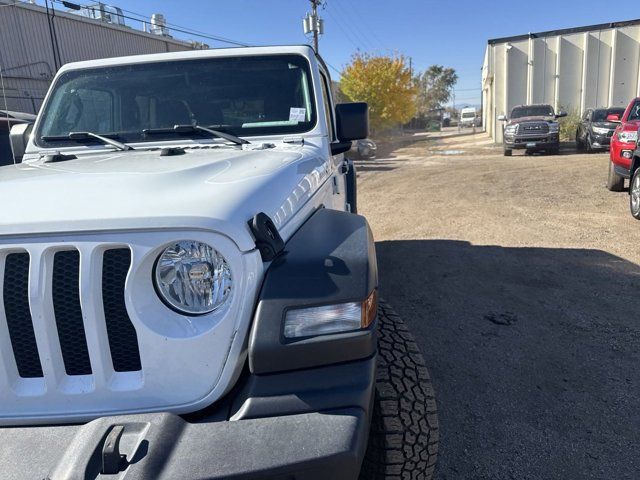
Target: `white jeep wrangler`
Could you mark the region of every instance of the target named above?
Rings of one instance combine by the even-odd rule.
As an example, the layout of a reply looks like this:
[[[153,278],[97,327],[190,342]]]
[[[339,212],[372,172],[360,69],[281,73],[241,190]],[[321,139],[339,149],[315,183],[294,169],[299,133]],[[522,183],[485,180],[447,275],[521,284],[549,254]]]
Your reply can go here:
[[[332,105],[329,75],[321,59],[307,46],[227,49],[137,56],[68,64],[58,72],[34,125],[16,125],[10,135],[16,164],[0,168],[0,447],[0,476],[13,479],[279,479],[432,478],[438,441],[436,409],[431,384],[422,358],[401,320],[384,305],[377,306],[378,281],[374,242],[366,220],[356,214],[355,168],[342,157],[353,141],[368,136],[367,104]]]

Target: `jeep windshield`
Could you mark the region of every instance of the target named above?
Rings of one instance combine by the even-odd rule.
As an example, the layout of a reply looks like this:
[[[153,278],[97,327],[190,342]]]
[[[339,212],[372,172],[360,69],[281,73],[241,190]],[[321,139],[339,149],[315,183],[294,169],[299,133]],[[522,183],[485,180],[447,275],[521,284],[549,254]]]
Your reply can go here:
[[[517,107],[513,109],[511,115],[511,119],[514,119],[526,117],[552,117],[555,115],[552,107],[548,105],[538,105],[534,106],[527,106]]]
[[[62,139],[73,132],[91,132],[123,142],[156,142],[160,140],[175,140],[181,137],[211,139],[211,135],[197,129],[182,129],[179,136],[172,128],[176,125],[197,125],[239,136],[298,134],[311,130],[315,126],[316,116],[310,71],[308,61],[300,55],[228,57],[132,64],[74,70],[63,73],[57,80],[50,96],[42,111],[40,124],[35,135],[36,144],[46,147],[58,147],[69,146],[69,142]],[[88,137],[86,143],[96,143],[95,139]]]

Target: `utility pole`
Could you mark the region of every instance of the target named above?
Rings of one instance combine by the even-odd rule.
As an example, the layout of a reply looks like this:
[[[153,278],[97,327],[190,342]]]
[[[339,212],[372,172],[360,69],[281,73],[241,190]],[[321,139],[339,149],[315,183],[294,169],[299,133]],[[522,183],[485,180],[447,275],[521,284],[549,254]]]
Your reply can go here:
[[[312,12],[307,14],[303,20],[303,29],[305,34],[313,33],[313,45],[316,52],[320,51],[319,50],[319,35],[324,34],[324,21],[318,17],[317,11],[317,7],[321,4],[322,0],[310,0],[312,7]]]
[[[315,21],[315,25],[313,26],[317,26],[318,23],[317,8],[319,0],[310,0],[312,4],[312,17]],[[314,48],[318,53],[319,49],[319,28],[314,28],[313,31],[314,44]]]

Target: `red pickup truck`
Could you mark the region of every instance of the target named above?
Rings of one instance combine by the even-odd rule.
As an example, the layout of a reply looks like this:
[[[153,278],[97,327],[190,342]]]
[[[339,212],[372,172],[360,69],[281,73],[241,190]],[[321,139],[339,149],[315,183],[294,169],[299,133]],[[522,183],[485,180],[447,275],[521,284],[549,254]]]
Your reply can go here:
[[[610,143],[610,159],[607,182],[607,188],[612,191],[622,191],[624,187],[624,179],[633,177],[634,170],[638,165],[631,166],[638,137],[638,130],[640,127],[640,96],[630,102],[621,118],[617,119],[610,115],[606,120],[616,121],[620,122],[614,133]]]

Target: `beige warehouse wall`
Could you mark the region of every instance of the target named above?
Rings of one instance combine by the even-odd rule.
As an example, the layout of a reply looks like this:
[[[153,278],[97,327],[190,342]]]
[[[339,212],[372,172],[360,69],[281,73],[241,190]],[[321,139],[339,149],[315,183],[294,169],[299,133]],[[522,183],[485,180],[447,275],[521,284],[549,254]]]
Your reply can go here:
[[[581,111],[582,85],[584,51],[584,35],[580,34],[575,34],[562,37],[560,37],[559,64],[557,102],[554,106],[557,110],[562,109],[579,112]]]
[[[485,105],[487,130],[496,142],[502,142],[502,126],[496,117],[503,113],[507,114],[516,105],[526,103],[549,103],[557,109],[563,108],[573,112],[582,113],[584,109],[614,105],[626,106],[633,97],[640,96],[640,25],[627,25],[614,28],[548,36],[497,42],[488,44],[483,71],[483,100]]]
[[[615,34],[615,60],[612,75],[612,86],[609,104],[614,105],[626,106],[631,98],[637,96],[640,47],[640,26],[636,26],[618,29]]]

